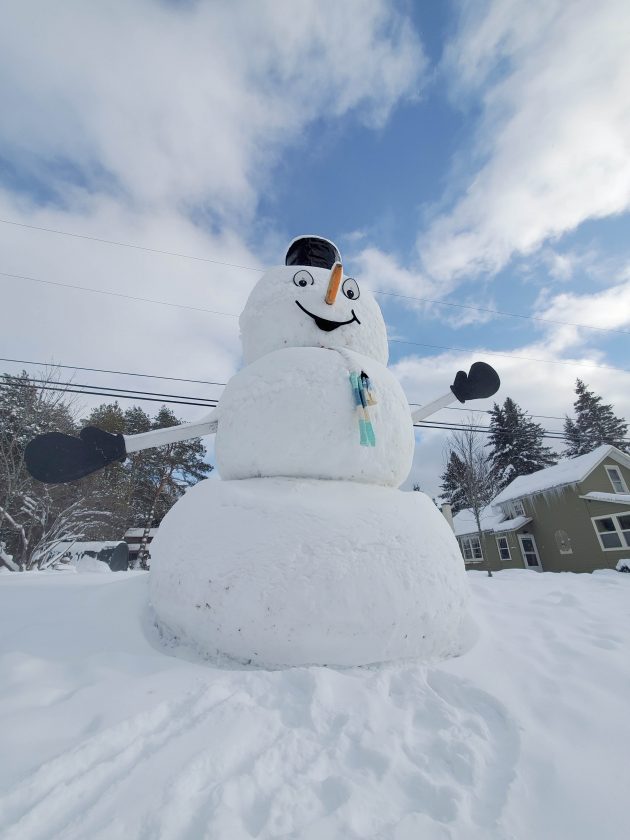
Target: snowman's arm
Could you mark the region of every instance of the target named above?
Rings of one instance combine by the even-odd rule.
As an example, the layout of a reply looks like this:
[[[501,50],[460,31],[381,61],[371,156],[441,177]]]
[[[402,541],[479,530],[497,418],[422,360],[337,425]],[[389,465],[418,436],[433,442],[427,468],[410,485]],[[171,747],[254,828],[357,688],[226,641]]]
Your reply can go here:
[[[412,411],[412,419],[414,423],[418,422],[435,413],[442,408],[447,406],[457,400],[453,393],[450,389],[449,392],[438,398]]]
[[[81,430],[79,437],[53,432],[37,436],[27,444],[24,455],[27,468],[32,477],[45,483],[58,484],[80,479],[112,463],[124,461],[128,454],[146,449],[184,441],[216,432],[218,425],[218,408],[196,423],[187,423],[135,435],[111,434],[95,427],[87,427]]]
[[[127,454],[165,445],[180,442],[207,435],[216,433],[218,426],[218,413],[216,409],[201,420],[193,423],[187,423],[175,426],[158,429],[133,435],[124,435],[125,450]]]
[[[463,371],[458,371],[453,384],[446,394],[412,412],[412,419],[415,424],[448,405],[456,400],[463,404],[468,400],[486,398],[494,395],[500,387],[500,378],[494,369],[488,364],[481,362],[474,362],[468,374]]]

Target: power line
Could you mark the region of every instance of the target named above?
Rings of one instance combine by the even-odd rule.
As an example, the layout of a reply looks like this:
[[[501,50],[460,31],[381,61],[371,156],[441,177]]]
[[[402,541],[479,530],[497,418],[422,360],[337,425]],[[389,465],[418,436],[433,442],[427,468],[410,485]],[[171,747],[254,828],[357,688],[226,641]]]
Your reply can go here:
[[[206,401],[213,398],[201,398],[192,397],[176,394],[172,394],[157,392],[142,391],[137,389],[123,389],[111,386],[103,386],[80,383],[58,381],[30,378],[28,382],[15,381],[16,377],[13,384],[20,386],[27,387],[33,383],[40,385],[47,385],[64,386],[76,388],[95,389],[104,389],[122,394],[124,393],[139,397],[144,396],[171,397],[177,399],[198,399]]]
[[[217,400],[201,402],[194,398],[190,400],[184,398],[180,400],[172,399],[164,399],[153,397],[142,397],[110,392],[105,390],[100,391],[94,390],[83,390],[79,388],[65,387],[58,387],[54,385],[39,385],[37,388],[44,391],[50,391],[97,396],[111,397],[117,399],[138,400],[183,405],[203,407],[214,407],[218,404]],[[28,387],[28,383],[4,383],[0,382],[0,388],[8,389],[14,384],[20,387]]]
[[[201,401],[197,398],[183,395],[172,395],[153,392],[142,392],[120,393],[121,389],[110,389],[96,390],[98,386],[83,385],[68,383],[71,387],[64,387],[65,383],[50,384],[38,384],[38,390],[81,394],[89,396],[97,396],[112,397],[116,399],[139,400],[209,408],[217,406],[219,402],[216,398]],[[420,421],[413,424],[416,428],[427,428],[445,431],[463,431],[467,430],[487,434],[491,432],[491,427],[480,424],[457,424],[434,420],[432,421]],[[565,441],[566,437],[562,431],[543,430],[543,437],[551,440]],[[14,385],[21,387],[28,387],[33,382],[42,382],[42,380],[32,380],[28,382],[0,383],[0,388],[8,389]],[[516,436],[525,434],[519,430],[511,433]],[[144,396],[145,393],[153,393],[154,397]],[[88,388],[93,390],[84,390]]]
[[[17,227],[71,237],[119,247],[123,247],[152,253],[214,264],[224,267],[234,268],[262,273],[264,269],[256,267],[230,263],[210,258],[178,252],[174,252],[140,245],[67,231],[32,225],[12,220],[0,219],[0,223]],[[612,328],[608,328],[529,315],[467,304],[460,304],[447,301],[378,290],[371,290],[376,294],[438,305],[487,313],[504,317],[508,317],[574,327],[607,333],[630,335],[630,331]],[[81,289],[81,287],[58,283],[58,285]],[[146,299],[120,295],[119,296],[139,300]],[[36,282],[47,282],[54,285],[52,281],[37,280]],[[228,315],[232,313],[211,313]],[[195,307],[186,307],[181,308],[198,309]],[[157,303],[164,303],[157,301],[147,301]]]
[[[467,354],[472,352],[505,358],[529,361],[534,361],[539,363],[575,367],[594,368],[620,372],[630,373],[630,370],[610,365],[601,365],[589,362],[573,362],[526,357],[514,354],[485,350],[477,350],[473,348],[462,348],[424,343],[401,339],[389,338],[388,342],[417,346],[432,349],[448,350]],[[92,292],[103,295],[110,295],[131,300],[150,303],[177,308],[197,311],[229,317],[240,317],[236,314],[217,311],[170,302],[128,295],[121,293],[95,289],[40,279],[29,276],[12,274],[0,271],[0,276],[18,279],[22,279],[88,292]]]
[[[171,377],[160,375],[89,367],[74,365],[66,365],[58,363],[48,363],[40,361],[6,358],[0,356],[0,362],[5,362],[35,366],[44,368],[53,367],[78,371],[104,373],[125,376],[147,378],[169,381],[219,386],[225,387],[227,383],[215,381],[190,379],[179,377]],[[446,406],[442,410],[470,413],[475,412],[491,414],[491,410],[472,407],[464,407]],[[527,412],[530,417],[536,419],[549,419],[563,421],[567,418],[559,416],[531,414]],[[410,402],[411,407],[420,407],[426,403]],[[129,389],[116,389],[111,386],[101,386],[113,390],[131,390]],[[139,391],[136,393],[145,393],[152,394],[156,392]],[[18,375],[7,374],[14,379]],[[80,387],[102,387],[86,385]],[[32,379],[30,381],[45,381]]]
[[[262,272],[263,269],[237,264],[229,263],[209,258],[191,255],[183,253],[170,251],[124,242],[111,240],[93,236],[28,224],[4,219],[0,219],[0,223],[28,229],[51,233],[94,242],[169,256],[214,264],[222,266],[254,271]]]
[[[0,272],[0,276],[16,279],[25,280],[48,285],[97,294],[122,298],[139,302],[143,302],[182,309],[202,312],[215,315],[230,317],[239,317],[233,313],[228,313],[195,306],[175,303],[125,294],[108,290],[102,290],[65,283],[37,278],[30,276]]]
[[[55,367],[64,369],[85,371],[137,377],[175,381],[197,384],[201,384],[225,386],[225,382],[217,382],[202,380],[188,379],[177,377],[171,377],[159,375],[151,375],[142,373],[85,367],[74,365],[65,365],[57,363],[53,363],[39,362],[6,358],[0,358],[0,361],[20,364],[24,364],[42,367]]]
[[[418,297],[398,293],[373,290],[374,294],[384,295],[427,303],[436,304],[449,307],[477,311],[507,317],[531,320],[559,325],[576,327],[603,332],[607,332],[625,335],[630,335],[630,331],[611,328],[605,328],[579,323],[569,322],[519,313],[515,313],[489,308],[457,303],[449,302],[442,300]]]

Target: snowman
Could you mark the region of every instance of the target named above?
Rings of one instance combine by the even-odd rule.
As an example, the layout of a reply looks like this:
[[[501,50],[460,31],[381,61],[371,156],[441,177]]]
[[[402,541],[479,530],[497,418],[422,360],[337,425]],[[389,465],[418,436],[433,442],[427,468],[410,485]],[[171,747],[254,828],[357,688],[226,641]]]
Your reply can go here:
[[[344,273],[339,251],[331,241],[315,236],[300,236],[289,245],[284,264],[267,271],[252,290],[240,318],[244,366],[228,383],[215,410],[200,421],[131,436],[113,435],[89,426],[76,438],[53,432],[35,439],[26,448],[26,462],[34,478],[52,483],[74,480],[135,451],[216,433],[216,458],[221,480],[207,479],[192,487],[165,517],[151,546],[150,598],[157,622],[165,631],[209,656],[221,654],[238,661],[269,667],[292,665],[360,665],[410,657],[432,659],[456,654],[465,642],[467,587],[463,562],[454,536],[445,518],[426,495],[397,490],[410,471],[414,447],[413,424],[451,402],[493,396],[500,384],[495,370],[477,361],[468,374],[460,371],[446,394],[412,413],[399,383],[387,368],[388,342],[382,313],[372,294]]]

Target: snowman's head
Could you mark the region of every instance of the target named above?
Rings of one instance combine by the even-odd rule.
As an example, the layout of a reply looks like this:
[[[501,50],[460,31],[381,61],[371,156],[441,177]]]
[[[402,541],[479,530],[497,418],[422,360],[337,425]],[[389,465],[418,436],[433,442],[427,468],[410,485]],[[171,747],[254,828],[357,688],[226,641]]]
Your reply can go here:
[[[334,244],[320,237],[302,235],[289,245],[285,265],[269,269],[252,290],[240,318],[244,360],[247,365],[270,352],[289,347],[345,348],[375,359],[387,365],[388,351],[386,329],[381,310],[372,294],[354,279],[344,275],[339,253]]]

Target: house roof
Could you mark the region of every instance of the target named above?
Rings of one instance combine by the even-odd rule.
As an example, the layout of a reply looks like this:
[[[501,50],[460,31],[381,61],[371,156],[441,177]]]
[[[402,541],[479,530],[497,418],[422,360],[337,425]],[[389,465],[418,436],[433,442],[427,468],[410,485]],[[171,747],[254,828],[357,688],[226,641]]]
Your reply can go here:
[[[593,501],[599,501],[608,502],[630,506],[630,494],[620,494],[594,491],[592,491],[579,497],[582,499]]]
[[[477,532],[477,524],[472,509],[463,509],[453,516],[453,523],[454,531],[456,536],[461,536]],[[496,525],[498,525],[504,517],[501,512],[495,513],[489,505],[482,510],[480,518],[482,531],[493,531]]]
[[[494,532],[504,532],[515,531],[532,521],[532,518],[520,515],[511,519],[507,519],[494,526]]]
[[[582,481],[606,458],[611,458],[630,468],[630,457],[612,445],[602,445],[591,452],[575,458],[562,460],[558,464],[525,476],[520,476],[513,480],[491,503],[495,505],[541,492],[565,485],[578,483]]]
[[[505,519],[501,511],[495,512],[489,506],[484,508],[481,514],[481,528],[483,532],[491,532],[497,533],[517,530],[532,521],[530,517],[523,516],[519,516],[509,519]],[[454,531],[456,536],[463,536],[477,533],[477,527],[474,515],[472,509],[465,509],[457,513],[453,518]]]

